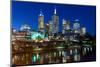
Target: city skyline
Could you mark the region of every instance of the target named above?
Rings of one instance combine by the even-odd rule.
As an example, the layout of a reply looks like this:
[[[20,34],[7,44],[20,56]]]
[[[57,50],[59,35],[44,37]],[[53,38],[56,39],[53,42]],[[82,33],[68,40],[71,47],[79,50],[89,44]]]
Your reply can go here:
[[[12,4],[13,5],[12,10],[12,27],[18,30],[20,30],[18,29],[22,26],[20,25],[27,24],[33,29],[38,30],[38,17],[40,13],[40,10],[42,10],[44,17],[44,22],[45,24],[52,20],[52,17],[55,12],[54,13],[55,6],[56,8],[56,13],[59,17],[59,30],[61,33],[62,29],[62,19],[69,20],[70,20],[70,21],[72,25],[74,21],[75,22],[76,19],[78,19],[81,26],[82,28],[83,26],[86,27],[88,33],[92,35],[96,35],[95,24],[96,24],[95,20],[96,21],[95,13],[96,9],[95,11],[95,6],[80,6],[82,7],[75,5],[66,5],[58,4],[54,5],[56,4],[40,3],[32,2],[34,3],[28,2],[23,2],[13,1]],[[87,14],[84,14],[85,13]]]
[[[11,39],[12,43],[12,66],[34,65],[49,64],[69,63],[83,62],[96,61],[96,7],[94,6],[71,5],[67,4],[62,4],[48,3],[32,2],[14,1],[12,3],[12,35]]]

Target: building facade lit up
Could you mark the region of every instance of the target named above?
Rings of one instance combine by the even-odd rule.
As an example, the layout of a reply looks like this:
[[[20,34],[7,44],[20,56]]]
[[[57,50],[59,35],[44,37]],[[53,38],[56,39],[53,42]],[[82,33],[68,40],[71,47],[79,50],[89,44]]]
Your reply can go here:
[[[44,16],[42,10],[40,10],[40,13],[38,19],[38,31],[43,32],[44,32]]]

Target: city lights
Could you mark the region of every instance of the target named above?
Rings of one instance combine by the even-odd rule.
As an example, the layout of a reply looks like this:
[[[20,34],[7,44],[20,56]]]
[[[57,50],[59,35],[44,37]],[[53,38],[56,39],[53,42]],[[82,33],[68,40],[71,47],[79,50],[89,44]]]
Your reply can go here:
[[[45,8],[45,7],[39,4],[44,4],[45,6],[45,3],[36,3],[37,4],[32,3],[31,5],[33,5],[31,8],[29,4],[28,6],[29,8],[21,8],[22,7],[23,5],[17,8],[13,7],[17,9],[20,8],[20,10],[25,9],[26,9],[27,13],[22,17],[17,16],[16,20],[17,19],[21,19],[22,18],[28,21],[24,24],[21,20],[19,23],[17,22],[12,29],[12,50],[12,64],[20,66],[21,65],[28,65],[26,64],[33,65],[41,64],[62,63],[69,63],[78,62],[91,61],[95,61],[96,59],[96,36],[91,35],[90,32],[91,31],[89,27],[88,28],[85,22],[83,23],[82,19],[87,20],[88,17],[87,16],[80,15],[76,16],[78,14],[74,13],[66,13],[68,12],[66,11],[71,12],[70,9],[65,6],[61,6],[61,4],[58,4],[55,8],[55,5],[50,3],[48,7]],[[80,9],[80,8],[76,7],[73,7],[75,9],[71,11],[73,12],[77,12],[78,10],[74,10],[76,9]],[[81,9],[81,11],[84,15],[84,10]],[[18,15],[23,15],[23,12],[19,13],[21,14],[17,14]],[[41,7],[36,8],[35,6],[39,5],[39,6]],[[85,14],[87,12],[89,12],[85,10]],[[71,6],[67,6],[71,8]],[[87,22],[91,23],[89,21],[89,20]],[[49,7],[50,5],[51,5],[51,7]],[[15,23],[15,21],[12,22]],[[18,26],[15,25],[18,24]],[[27,17],[26,19],[24,18]],[[90,16],[89,19],[91,18]],[[35,8],[33,8],[34,6]],[[16,14],[16,12],[14,13]],[[31,10],[28,10],[29,9]],[[63,10],[60,10],[61,9]],[[32,12],[29,12],[30,11]],[[91,24],[92,26],[92,23]]]

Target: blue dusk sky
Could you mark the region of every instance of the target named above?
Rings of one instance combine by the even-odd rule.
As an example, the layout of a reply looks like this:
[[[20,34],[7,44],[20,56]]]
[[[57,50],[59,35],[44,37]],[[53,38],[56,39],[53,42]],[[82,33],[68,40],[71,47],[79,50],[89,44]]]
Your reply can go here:
[[[78,19],[81,27],[83,26],[86,27],[88,33],[92,35],[96,35],[96,6],[76,5],[65,4],[45,3],[32,2],[16,1],[12,1],[12,28],[16,28],[14,29],[19,30],[22,25],[24,24],[28,24],[32,29],[37,30],[38,30],[38,17],[40,13],[40,11],[41,9],[44,15],[44,23],[48,23],[48,21],[52,20],[52,15],[53,17],[55,7],[56,7],[57,13],[57,14],[59,17],[59,31],[63,30],[62,29],[62,19],[64,18],[66,20],[70,20],[71,24],[71,27],[75,21],[75,19]]]

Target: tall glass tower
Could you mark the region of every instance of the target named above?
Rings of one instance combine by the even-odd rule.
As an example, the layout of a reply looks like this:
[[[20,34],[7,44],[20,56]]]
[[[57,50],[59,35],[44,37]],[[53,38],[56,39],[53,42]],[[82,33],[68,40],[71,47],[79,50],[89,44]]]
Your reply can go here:
[[[59,16],[57,16],[56,11],[56,7],[54,10],[54,13],[52,17],[53,27],[53,33],[58,33],[59,29]]]

